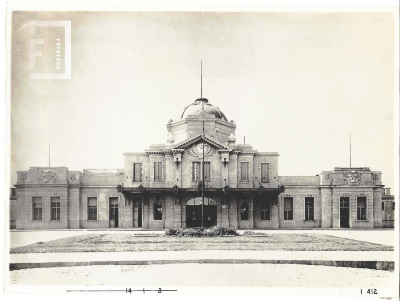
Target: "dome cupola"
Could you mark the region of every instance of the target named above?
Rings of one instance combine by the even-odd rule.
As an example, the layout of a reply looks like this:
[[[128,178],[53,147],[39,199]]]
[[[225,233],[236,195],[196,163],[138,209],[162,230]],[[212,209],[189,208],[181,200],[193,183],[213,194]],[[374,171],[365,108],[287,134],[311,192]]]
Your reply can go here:
[[[204,98],[199,98],[193,103],[186,107],[185,108],[182,113],[180,117],[181,119],[185,119],[190,115],[201,115],[203,110],[205,115],[209,115],[225,121],[228,121],[226,117],[222,111],[217,107],[209,103],[208,104],[208,99]]]

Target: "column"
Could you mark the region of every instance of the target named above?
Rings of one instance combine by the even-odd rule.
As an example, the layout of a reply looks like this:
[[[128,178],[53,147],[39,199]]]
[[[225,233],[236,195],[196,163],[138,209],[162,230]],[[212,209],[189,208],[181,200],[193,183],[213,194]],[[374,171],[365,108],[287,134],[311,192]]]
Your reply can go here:
[[[69,190],[68,211],[68,228],[71,229],[79,229],[80,227],[80,208],[79,204],[80,194],[80,188],[70,188]]]
[[[321,187],[321,214],[322,228],[332,228],[332,189],[329,187]]]
[[[382,188],[375,188],[373,192],[373,214],[374,228],[382,228],[382,212],[381,208],[382,198]]]
[[[174,227],[174,218],[175,220],[174,211],[174,198],[171,196],[166,196],[165,203],[166,212],[165,221],[165,228],[170,228]]]
[[[238,215],[237,202],[237,198],[233,196],[229,198],[229,207],[228,205],[229,213],[229,226],[234,228],[238,228]]]
[[[145,228],[149,228],[150,210],[149,201],[149,197],[144,197],[143,200],[143,218],[142,227]]]

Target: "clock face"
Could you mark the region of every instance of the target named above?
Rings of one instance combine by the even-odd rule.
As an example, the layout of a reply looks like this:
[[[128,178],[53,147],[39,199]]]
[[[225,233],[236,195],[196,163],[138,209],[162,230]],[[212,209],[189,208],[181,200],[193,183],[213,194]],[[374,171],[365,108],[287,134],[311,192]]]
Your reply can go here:
[[[203,155],[203,144],[204,146],[204,155],[205,157],[213,155],[215,151],[214,152],[214,148],[209,145],[208,143],[204,143],[204,144],[201,142],[194,145],[188,149],[188,154],[189,154],[196,157],[202,157]]]

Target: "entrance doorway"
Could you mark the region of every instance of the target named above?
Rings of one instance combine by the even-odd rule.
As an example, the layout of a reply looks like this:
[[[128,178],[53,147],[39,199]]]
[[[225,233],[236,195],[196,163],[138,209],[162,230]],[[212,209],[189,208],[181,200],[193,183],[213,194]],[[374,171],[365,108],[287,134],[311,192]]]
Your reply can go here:
[[[118,228],[118,198],[110,198],[109,219],[109,227],[112,228]]]
[[[202,227],[202,198],[198,197],[190,200],[186,204],[186,227]],[[204,198],[203,215],[203,226],[207,228],[217,225],[217,203],[213,200],[208,198]]]
[[[349,228],[349,197],[340,197],[340,228]]]

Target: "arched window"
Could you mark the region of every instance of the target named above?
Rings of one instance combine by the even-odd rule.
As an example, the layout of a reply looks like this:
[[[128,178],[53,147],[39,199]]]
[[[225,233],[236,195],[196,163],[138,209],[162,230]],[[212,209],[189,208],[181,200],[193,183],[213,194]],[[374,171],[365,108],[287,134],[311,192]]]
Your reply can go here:
[[[154,204],[154,220],[162,220],[162,210],[163,210],[161,201],[156,201]]]
[[[247,202],[243,202],[240,204],[240,208],[241,220],[248,220],[248,204]]]

